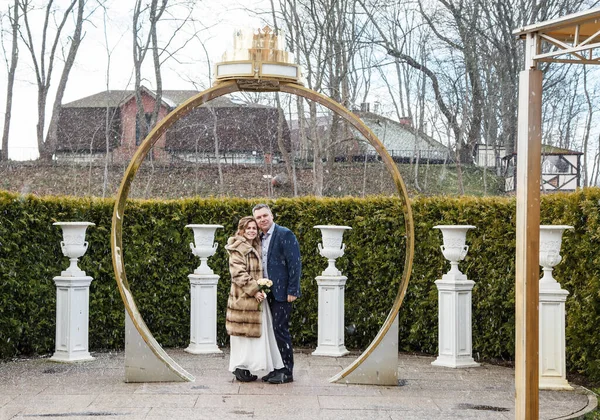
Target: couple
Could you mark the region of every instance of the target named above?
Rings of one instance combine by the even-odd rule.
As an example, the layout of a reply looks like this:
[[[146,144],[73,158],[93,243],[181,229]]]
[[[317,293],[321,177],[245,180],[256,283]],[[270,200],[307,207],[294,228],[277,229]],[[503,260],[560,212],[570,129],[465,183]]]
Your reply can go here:
[[[226,329],[230,337],[230,361],[229,368],[239,382],[250,382],[258,378],[249,371],[265,370],[269,372],[261,381],[276,384],[293,382],[293,352],[289,326],[292,304],[300,295],[301,263],[299,245],[295,235],[288,229],[274,223],[272,212],[266,204],[258,204],[253,209],[253,216],[246,216],[239,221],[236,235],[228,239],[226,249],[229,254],[229,266],[232,282],[227,305]],[[262,278],[270,279],[273,283],[268,293],[262,292],[257,281]]]

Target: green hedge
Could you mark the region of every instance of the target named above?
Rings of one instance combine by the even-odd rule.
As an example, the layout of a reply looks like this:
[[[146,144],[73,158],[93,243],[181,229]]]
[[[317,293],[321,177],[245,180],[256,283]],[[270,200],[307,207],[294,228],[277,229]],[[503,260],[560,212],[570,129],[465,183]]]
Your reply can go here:
[[[123,321],[124,309],[114,280],[109,241],[113,201],[59,197],[46,198],[0,193],[0,357],[7,358],[15,355],[48,353],[54,350],[55,304],[55,287],[52,279],[69,265],[60,249],[61,231],[51,224],[56,221],[91,221],[97,225],[88,229],[89,248],[79,266],[94,278],[90,291],[90,349],[122,349],[124,340]],[[460,267],[476,283],[473,292],[473,352],[477,359],[514,359],[514,282],[515,198],[417,198],[413,203],[416,242],[414,268],[404,304],[400,312],[399,349],[435,354],[437,350],[437,291],[434,281],[450,268],[440,252],[441,233],[431,228],[438,224],[473,224],[478,228],[468,233],[469,253]],[[319,224],[344,224],[354,228],[345,234],[346,252],[337,265],[348,277],[346,292],[346,324],[355,326],[353,333],[345,335],[348,348],[363,349],[373,339],[392,305],[402,273],[405,250],[404,224],[399,199],[378,197],[363,199],[318,199],[314,198],[280,199],[271,203],[277,222],[292,229],[299,238],[303,257],[302,298],[294,307],[292,332],[296,346],[315,347],[317,338],[317,287],[314,279],[328,264],[316,251],[321,235],[313,226]],[[124,226],[124,254],[128,280],[147,324],[159,342],[165,347],[183,347],[189,343],[189,282],[187,276],[200,263],[189,250],[193,232],[183,226],[192,223],[217,223],[226,226],[215,236],[220,248],[208,262],[221,278],[218,290],[218,340],[220,345],[228,344],[223,321],[229,285],[226,253],[222,247],[241,216],[249,214],[256,201],[237,199],[189,199],[173,201],[133,201],[127,204]],[[563,260],[555,269],[555,276],[570,293],[567,302],[567,361],[569,370],[584,373],[591,381],[600,379],[600,189],[590,189],[571,194],[544,195],[542,203],[542,224],[572,224],[576,230],[565,233],[562,250]]]

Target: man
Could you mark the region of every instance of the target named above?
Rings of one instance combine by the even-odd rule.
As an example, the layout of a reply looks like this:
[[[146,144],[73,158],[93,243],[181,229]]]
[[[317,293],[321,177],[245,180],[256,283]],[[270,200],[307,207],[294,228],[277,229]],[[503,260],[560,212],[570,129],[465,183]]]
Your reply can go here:
[[[273,318],[274,331],[277,344],[283,360],[284,368],[274,370],[261,379],[265,382],[276,384],[293,382],[293,350],[289,327],[292,304],[300,295],[301,262],[299,245],[296,236],[288,229],[274,223],[272,213],[267,204],[258,204],[253,209],[253,215],[256,220],[261,231],[263,277],[271,279],[273,284],[267,298]]]

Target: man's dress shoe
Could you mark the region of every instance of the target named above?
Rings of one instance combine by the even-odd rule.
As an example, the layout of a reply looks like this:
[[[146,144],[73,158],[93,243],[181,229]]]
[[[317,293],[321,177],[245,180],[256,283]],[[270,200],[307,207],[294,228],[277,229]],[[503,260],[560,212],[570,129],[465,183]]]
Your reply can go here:
[[[252,375],[248,370],[236,368],[236,369],[233,373],[238,381],[243,382],[249,382],[254,381],[258,378],[257,377],[256,375]]]
[[[282,372],[277,372],[277,373],[266,381],[272,384],[281,384],[286,383],[293,382],[293,375]]]
[[[277,374],[277,371],[275,370],[273,370],[266,375],[261,378],[262,381],[264,382],[268,382],[268,380]]]

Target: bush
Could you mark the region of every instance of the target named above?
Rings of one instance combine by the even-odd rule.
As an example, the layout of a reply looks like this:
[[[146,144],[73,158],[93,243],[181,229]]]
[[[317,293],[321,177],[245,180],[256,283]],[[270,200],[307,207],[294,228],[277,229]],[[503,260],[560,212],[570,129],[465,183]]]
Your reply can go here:
[[[124,308],[114,280],[109,241],[113,200],[58,197],[40,198],[0,192],[0,356],[6,358],[21,354],[42,354],[54,350],[55,306],[55,288],[53,280],[69,263],[60,251],[61,229],[51,224],[56,221],[91,221],[97,225],[87,230],[88,250],[79,266],[94,278],[90,291],[90,350],[119,349],[124,345]],[[434,281],[450,268],[440,252],[441,234],[431,228],[438,224],[472,224],[478,227],[468,233],[469,254],[459,267],[476,283],[473,292],[473,353],[483,359],[514,359],[514,292],[515,198],[461,198],[433,197],[413,200],[416,245],[412,276],[399,317],[399,346],[401,350],[437,354],[437,291]],[[345,235],[346,253],[336,264],[347,277],[345,322],[356,326],[355,332],[346,336],[346,347],[362,350],[371,342],[388,314],[398,290],[404,263],[406,238],[400,200],[396,198],[376,197],[367,199],[345,198],[314,198],[280,199],[270,202],[277,222],[292,229],[299,239],[303,258],[302,297],[295,306],[292,318],[292,332],[296,346],[316,347],[318,294],[315,278],[328,264],[318,253],[317,245],[321,240],[316,224],[339,224],[353,227]],[[227,345],[224,320],[229,284],[227,257],[223,245],[235,229],[239,218],[250,213],[255,201],[240,199],[187,199],[174,201],[129,201],[126,208],[123,235],[127,277],[143,317],[158,341],[165,347],[185,347],[189,342],[189,282],[187,277],[200,262],[188,249],[194,235],[183,226],[192,223],[217,223],[225,226],[215,234],[220,247],[208,263],[221,278],[218,288],[218,340],[220,345]],[[563,260],[555,269],[555,276],[570,294],[567,300],[567,367],[594,380],[600,380],[600,203],[600,189],[589,189],[575,193],[544,196],[542,202],[542,224],[572,224],[576,229],[565,233],[562,250]]]

